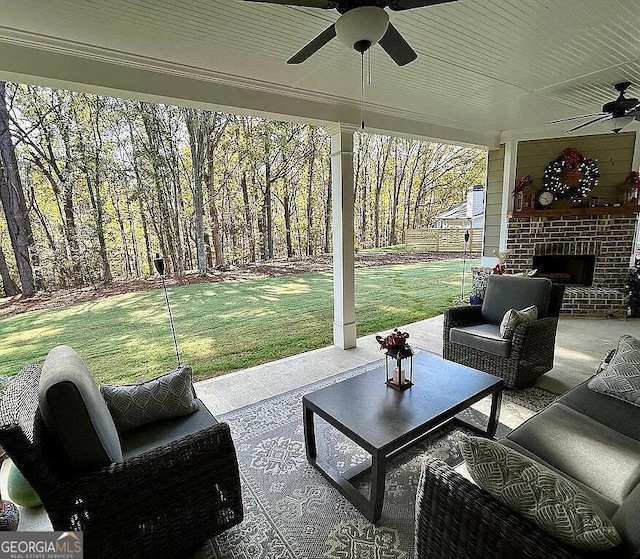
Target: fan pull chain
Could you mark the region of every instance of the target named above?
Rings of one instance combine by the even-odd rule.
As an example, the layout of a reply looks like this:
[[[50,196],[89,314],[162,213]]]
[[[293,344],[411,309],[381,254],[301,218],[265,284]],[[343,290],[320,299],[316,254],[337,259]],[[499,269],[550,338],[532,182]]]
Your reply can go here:
[[[365,128],[365,87],[364,64],[364,52],[361,52],[361,129],[364,130]]]

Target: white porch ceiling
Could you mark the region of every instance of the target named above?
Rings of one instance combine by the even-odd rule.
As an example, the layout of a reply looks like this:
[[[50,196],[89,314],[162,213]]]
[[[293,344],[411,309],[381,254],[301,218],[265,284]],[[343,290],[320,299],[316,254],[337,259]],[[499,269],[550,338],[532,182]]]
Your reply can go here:
[[[300,66],[287,65],[285,60],[339,17],[335,11],[246,2],[242,0],[55,0],[0,0],[0,78],[30,82],[307,121],[359,123],[360,56],[334,40]],[[373,84],[365,89],[368,109],[367,124],[372,130],[487,146],[497,145],[500,137],[523,138],[564,135],[565,125],[546,126],[548,120],[599,112],[602,104],[615,98],[614,83],[631,80],[630,96],[640,97],[640,0],[460,0],[449,4],[390,13],[391,20],[419,55],[416,61],[399,69],[379,47],[372,49]],[[602,133],[608,128],[596,124],[579,133]],[[640,128],[636,121],[629,129]]]

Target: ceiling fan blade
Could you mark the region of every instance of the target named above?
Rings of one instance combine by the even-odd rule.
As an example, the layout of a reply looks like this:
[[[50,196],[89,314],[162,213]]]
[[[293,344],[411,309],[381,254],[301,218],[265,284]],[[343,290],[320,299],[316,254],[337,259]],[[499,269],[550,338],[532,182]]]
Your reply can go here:
[[[394,0],[396,1],[391,0],[389,3],[389,7],[391,10],[398,11],[422,7],[426,7],[455,1],[457,0]]]
[[[380,45],[394,61],[399,66],[403,66],[411,62],[417,58],[417,54],[415,52],[393,25],[389,23],[386,33],[379,42]]]
[[[582,124],[568,130],[565,131],[567,132],[571,132],[580,129],[597,122],[609,119],[610,117],[607,115],[603,115],[605,116],[600,116],[597,118]]]
[[[286,64],[299,64],[303,62],[320,49],[336,36],[335,24],[333,24],[326,29],[319,35],[310,42],[288,60]]]
[[[561,123],[573,120],[585,118],[589,118],[599,116],[607,116],[607,114],[605,113],[592,113],[594,114],[590,114],[560,119],[547,122],[548,125],[554,124]]]
[[[245,1],[265,3],[271,3],[284,5],[297,6],[312,7],[328,9],[330,8],[328,0],[245,0]]]

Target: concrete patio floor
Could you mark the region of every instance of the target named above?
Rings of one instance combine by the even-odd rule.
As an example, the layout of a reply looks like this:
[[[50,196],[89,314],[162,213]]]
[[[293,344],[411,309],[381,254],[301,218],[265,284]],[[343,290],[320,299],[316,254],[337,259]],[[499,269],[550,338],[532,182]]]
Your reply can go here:
[[[345,350],[330,346],[196,383],[196,392],[214,415],[218,415],[370,362],[383,356],[373,334],[358,338],[356,348]],[[563,318],[559,321],[554,369],[538,380],[537,386],[556,393],[562,393],[592,375],[609,348],[615,347],[620,336],[626,333],[640,337],[640,319],[609,319]],[[443,314],[436,317],[398,327],[410,334],[409,344],[442,355]]]
[[[383,354],[380,350],[374,334],[358,338],[356,348],[345,350],[332,346],[319,349],[203,381],[195,383],[196,393],[215,416],[222,414],[381,358]],[[556,347],[555,364],[554,369],[539,379],[537,386],[556,393],[562,393],[592,375],[609,348],[615,347],[620,336],[627,333],[640,338],[640,319],[588,319],[560,318]],[[435,317],[399,327],[403,331],[410,332],[409,342],[415,347],[442,354],[443,315]],[[52,529],[43,507],[28,509],[20,507],[21,517],[19,529],[23,531],[43,531]],[[0,474],[0,486],[3,496],[8,496],[6,484],[9,462],[5,459]]]

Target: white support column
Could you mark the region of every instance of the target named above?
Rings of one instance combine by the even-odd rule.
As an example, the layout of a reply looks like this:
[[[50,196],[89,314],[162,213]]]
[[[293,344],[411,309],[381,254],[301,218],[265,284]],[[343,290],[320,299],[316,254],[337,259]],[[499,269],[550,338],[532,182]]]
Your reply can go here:
[[[507,236],[507,226],[508,222],[507,213],[513,209],[513,197],[512,192],[515,186],[518,149],[518,142],[511,140],[506,142],[505,147],[505,152],[503,182],[502,205],[499,250],[503,252],[506,248]]]
[[[332,206],[333,216],[333,257],[334,279],[334,307],[333,340],[335,345],[343,349],[356,347],[355,298],[354,220],[353,137],[356,127],[338,123],[326,129],[331,137]]]

